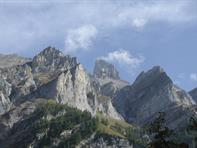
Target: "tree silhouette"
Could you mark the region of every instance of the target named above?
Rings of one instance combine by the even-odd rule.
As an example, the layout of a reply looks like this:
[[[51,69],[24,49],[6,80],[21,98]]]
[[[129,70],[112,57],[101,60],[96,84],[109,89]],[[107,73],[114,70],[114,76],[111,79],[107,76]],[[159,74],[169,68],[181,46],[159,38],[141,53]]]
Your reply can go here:
[[[157,118],[152,122],[148,128],[151,138],[152,139],[148,146],[148,148],[187,148],[189,147],[188,144],[184,143],[180,143],[180,144],[177,143],[172,140],[172,137],[174,133],[174,131],[170,129],[166,126],[166,118],[165,120],[166,115],[165,112],[159,112],[159,114]],[[194,129],[193,125],[194,126],[196,131],[197,124],[196,120],[191,119],[192,124],[191,124],[192,129]],[[195,146],[194,148],[196,148]]]
[[[197,147],[197,114],[195,113],[196,114],[192,114],[194,115],[190,118],[188,127],[187,128],[187,132],[192,138],[193,136],[193,147],[197,148],[195,147]],[[197,111],[197,107],[195,110]]]

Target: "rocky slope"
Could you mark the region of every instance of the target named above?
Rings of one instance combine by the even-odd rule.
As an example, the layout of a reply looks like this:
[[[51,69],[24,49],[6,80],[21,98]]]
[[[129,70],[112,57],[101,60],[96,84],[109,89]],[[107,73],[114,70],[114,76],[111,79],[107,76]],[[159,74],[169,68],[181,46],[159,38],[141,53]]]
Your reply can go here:
[[[29,148],[54,147],[58,148],[67,147],[78,147],[78,148],[86,146],[95,148],[110,147],[118,148],[119,147],[133,147],[125,136],[123,139],[124,133],[120,131],[125,131],[131,126],[125,123],[124,127],[117,125],[119,124],[118,120],[113,120],[113,129],[110,127],[111,123],[105,126],[100,118],[97,119],[91,116],[91,114],[85,111],[83,112],[74,108],[71,108],[65,105],[58,104],[51,100],[47,101],[44,99],[38,99],[33,102],[26,102],[22,104],[0,118],[0,146],[6,148],[14,147],[17,148]]]
[[[84,110],[84,116],[89,115],[86,111],[90,112],[93,118],[99,114],[105,117],[105,120],[101,119],[100,125],[97,130],[84,138],[80,146],[88,145],[91,147],[107,147],[108,142],[103,135],[96,138],[94,134],[100,132],[106,134],[111,143],[113,147],[133,147],[128,144],[128,139],[125,140],[126,132],[130,125],[121,122],[126,121],[140,125],[145,125],[154,120],[158,112],[165,112],[167,116],[167,125],[171,128],[175,129],[184,127],[193,113],[193,109],[196,105],[195,101],[197,94],[195,89],[189,94],[174,84],[169,77],[161,67],[157,66],[146,72],[142,72],[131,86],[128,82],[121,80],[119,74],[114,65],[110,64],[103,60],[96,60],[93,76],[88,73],[75,57],[66,56],[60,51],[52,47],[48,47],[42,51],[31,60],[25,60],[22,62],[12,61],[9,66],[0,67],[0,141],[4,146],[9,145],[21,144],[23,147],[23,143],[33,147],[37,146],[39,140],[43,138],[43,133],[36,135],[31,134],[31,123],[35,123],[45,118],[34,112],[39,110],[41,104],[48,102],[47,100],[52,100],[59,104],[51,107],[47,106],[44,110],[44,114],[49,111],[54,112],[54,108],[58,110],[55,117],[64,117],[65,111],[58,111],[62,108],[60,104],[65,104],[70,107],[80,109],[75,112],[77,116]],[[48,113],[46,119],[52,126],[56,120],[51,120],[54,116]],[[74,122],[76,128],[83,127],[78,121],[82,118],[77,117],[77,123]],[[61,141],[53,137],[52,140],[54,145]],[[55,136],[65,136],[65,130]],[[3,58],[2,63],[6,61],[12,60],[12,58]],[[58,126],[54,128],[58,128],[63,121],[58,119]],[[68,120],[74,116],[68,115],[64,120]],[[43,128],[47,131],[54,129],[51,127]],[[109,123],[106,125],[106,118]],[[118,118],[118,122],[113,120]],[[42,126],[46,126],[44,121]],[[122,128],[122,124],[127,126]]]
[[[1,90],[1,106],[0,114],[3,114],[4,112],[9,110],[12,104],[16,105],[26,100],[39,98],[52,99],[56,100],[56,102],[63,104],[67,104],[73,107],[76,107],[81,110],[87,110],[94,115],[97,110],[102,111],[107,115],[111,114],[115,118],[119,118],[119,117],[116,111],[113,107],[110,100],[106,104],[106,101],[102,102],[97,99],[98,94],[96,93],[95,89],[92,85],[90,78],[86,71],[80,63],[78,63],[76,57],[65,56],[63,53],[56,49],[51,47],[48,47],[42,51],[31,60],[24,64],[10,67],[0,68],[0,77],[2,82],[1,86],[6,84],[6,90]],[[9,85],[10,85],[9,90],[7,90]]]
[[[7,54],[9,55],[0,54],[0,68],[9,67],[23,64],[31,60],[32,59],[22,57],[15,54]]]
[[[189,93],[192,97],[195,102],[197,102],[197,88],[194,88],[194,89],[189,92]]]
[[[95,63],[95,65],[93,75],[94,75],[93,80],[97,85],[101,87],[97,88],[103,96],[107,96],[112,98],[115,93],[115,92],[124,87],[128,85],[129,85],[129,83],[125,81],[121,80],[117,69],[116,69],[114,65],[110,64],[103,60],[97,60]]]
[[[188,93],[173,84],[172,80],[170,79],[161,67],[157,66],[146,72],[142,72],[137,78],[135,82],[131,86],[127,86],[118,91],[115,96],[113,100],[114,105],[120,113],[127,121],[132,122],[143,125],[149,122],[154,119],[158,112],[166,112],[167,116],[167,123],[171,128],[175,128],[183,126],[187,124],[188,119],[192,114],[191,108],[195,105],[195,103]]]

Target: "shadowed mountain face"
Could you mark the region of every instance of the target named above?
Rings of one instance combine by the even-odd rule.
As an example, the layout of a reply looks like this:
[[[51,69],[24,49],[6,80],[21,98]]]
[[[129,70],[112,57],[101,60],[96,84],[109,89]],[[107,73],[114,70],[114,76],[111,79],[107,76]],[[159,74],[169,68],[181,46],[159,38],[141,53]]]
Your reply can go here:
[[[114,105],[120,113],[126,120],[130,122],[134,122],[140,124],[144,124],[148,122],[155,118],[156,113],[163,111],[167,113],[167,120],[170,127],[175,128],[179,125],[183,125],[183,126],[187,123],[187,119],[191,112],[190,110],[195,104],[194,100],[185,91],[174,85],[171,79],[167,75],[161,67],[157,66],[146,72],[142,72],[137,78],[135,82],[131,86],[127,86],[118,91],[115,96],[113,100]]]
[[[188,93],[191,95],[195,102],[197,102],[197,88],[195,88]]]

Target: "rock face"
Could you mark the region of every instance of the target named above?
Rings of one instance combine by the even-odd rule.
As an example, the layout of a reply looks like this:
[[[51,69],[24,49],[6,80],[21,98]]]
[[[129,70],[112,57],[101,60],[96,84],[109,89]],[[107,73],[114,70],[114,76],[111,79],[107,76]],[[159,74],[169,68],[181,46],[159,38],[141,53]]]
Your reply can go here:
[[[95,136],[91,138],[84,144],[79,145],[78,148],[81,148],[85,146],[85,147],[96,148],[135,148],[132,143],[131,145],[128,140],[121,138],[111,136],[107,135],[102,135],[104,136]]]
[[[98,105],[97,94],[93,86],[89,76],[86,71],[80,63],[78,63],[75,57],[66,56],[58,50],[52,47],[48,47],[42,51],[37,55],[30,61],[22,65],[15,65],[11,67],[7,67],[0,69],[0,77],[6,80],[6,84],[10,84],[10,91],[5,94],[5,90],[1,94],[1,99],[0,103],[2,107],[0,109],[0,114],[2,114],[7,110],[9,110],[12,104],[18,104],[26,100],[40,98],[51,99],[55,99],[58,103],[67,104],[73,107],[75,107],[81,110],[87,110],[93,114],[96,114],[97,109],[103,110],[103,114],[115,116],[115,110],[110,102],[107,103],[111,106],[106,106],[106,102],[99,102]],[[107,107],[106,109],[103,107]]]
[[[0,79],[0,114],[2,114],[9,110],[11,108],[12,104],[10,101],[9,96],[11,93],[11,86],[6,80],[2,79]]]
[[[142,72],[137,78],[132,86],[126,86],[116,93],[116,95],[113,100],[114,105],[120,113],[127,121],[141,124],[145,124],[153,119],[157,113],[163,111],[167,113],[167,119],[169,126],[173,128],[177,127],[177,125],[182,124],[188,120],[184,120],[188,117],[186,115],[190,113],[188,110],[192,107],[195,103],[191,97],[185,91],[174,85],[172,81],[163,70],[161,67],[157,66],[152,69],[146,72]]]
[[[33,95],[33,97],[37,98],[41,97],[42,98],[52,99],[52,98],[56,100],[56,102],[64,104],[67,104],[73,107],[75,107],[81,110],[87,110],[94,114],[96,110],[97,103],[96,96],[92,87],[88,76],[81,64],[79,64],[74,67],[65,71],[61,72],[61,73],[48,83],[40,87]]]
[[[75,66],[77,63],[77,62],[76,58],[72,58],[69,56],[64,56],[64,54],[58,50],[52,47],[49,47],[43,50],[43,51],[33,58],[32,65],[32,70],[34,73],[43,72],[50,72],[63,71]]]
[[[115,69],[114,65],[110,64],[103,60],[97,60],[95,66],[94,71],[94,75],[96,78],[100,78],[104,79],[107,78],[116,79],[120,79],[118,71]]]
[[[10,67],[18,65],[21,65],[30,61],[30,59],[28,58],[21,57],[15,54],[10,54],[6,55],[0,54],[0,68]]]
[[[98,110],[100,111],[104,111],[104,113],[105,113],[116,119],[123,119],[119,113],[118,114],[112,103],[112,99],[114,95],[119,89],[124,87],[124,86],[128,85],[128,82],[121,80],[120,79],[119,74],[114,65],[110,64],[103,60],[97,60],[95,64],[93,76],[91,77],[91,81],[92,85],[95,89],[98,97]]]
[[[189,93],[192,97],[195,102],[197,102],[197,88],[194,89],[189,92]]]

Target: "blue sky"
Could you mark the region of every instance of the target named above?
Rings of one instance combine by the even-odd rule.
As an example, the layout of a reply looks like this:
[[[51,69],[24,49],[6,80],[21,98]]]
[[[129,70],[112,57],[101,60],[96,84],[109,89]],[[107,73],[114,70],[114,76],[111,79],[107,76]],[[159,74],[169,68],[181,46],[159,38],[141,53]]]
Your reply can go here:
[[[141,71],[150,69],[155,65],[161,65],[177,85],[187,90],[197,87],[197,1],[195,0],[133,0],[94,0],[96,1],[86,0],[58,1],[54,2],[50,0],[40,0],[36,2],[29,0],[8,0],[4,1],[0,0],[0,53],[8,54],[9,53],[16,53],[23,56],[31,57],[43,49],[48,46],[54,46],[60,49],[66,54],[70,54],[78,57],[79,61],[91,72],[93,68],[95,59],[104,59],[116,65],[120,72],[122,78],[130,82],[134,81],[136,77]]]

